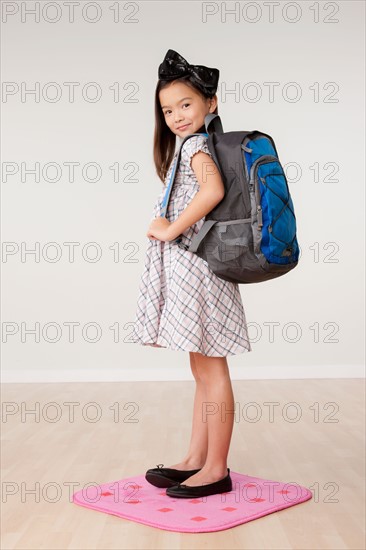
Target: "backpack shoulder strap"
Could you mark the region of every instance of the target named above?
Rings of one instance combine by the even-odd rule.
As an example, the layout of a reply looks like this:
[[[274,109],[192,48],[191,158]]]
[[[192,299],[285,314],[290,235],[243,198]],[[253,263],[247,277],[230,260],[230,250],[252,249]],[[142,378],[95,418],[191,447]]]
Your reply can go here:
[[[160,216],[165,218],[167,210],[170,196],[173,186],[177,169],[179,165],[182,149],[183,145],[187,140],[196,135],[203,135],[208,136],[208,134],[200,133],[194,133],[185,137],[180,145],[178,154],[174,164],[169,183],[166,190],[162,203]]]

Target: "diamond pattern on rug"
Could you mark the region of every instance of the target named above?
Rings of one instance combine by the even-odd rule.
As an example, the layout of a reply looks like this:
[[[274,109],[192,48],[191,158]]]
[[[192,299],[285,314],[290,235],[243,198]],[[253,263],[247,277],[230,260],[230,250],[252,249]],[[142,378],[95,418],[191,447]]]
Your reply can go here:
[[[166,490],[153,486],[145,479],[145,475],[133,476],[101,485],[93,485],[74,493],[73,502],[78,505],[165,530],[180,532],[213,532],[227,529],[304,502],[312,498],[311,491],[295,482],[272,481],[230,471],[233,487],[232,491],[198,498],[174,498],[167,495]]]

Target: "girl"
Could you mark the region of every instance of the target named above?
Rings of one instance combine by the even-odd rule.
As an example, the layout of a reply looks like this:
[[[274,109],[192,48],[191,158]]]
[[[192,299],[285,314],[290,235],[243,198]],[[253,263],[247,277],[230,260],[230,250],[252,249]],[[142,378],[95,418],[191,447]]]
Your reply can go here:
[[[218,278],[203,259],[174,243],[178,235],[187,246],[204,223],[205,215],[221,201],[225,191],[223,182],[206,144],[204,120],[208,113],[218,113],[216,92],[219,75],[219,70],[198,65],[191,65],[173,49],[168,51],[158,71],[159,78],[155,95],[155,110],[154,159],[157,173],[164,185],[154,207],[154,216],[146,233],[149,238],[139,290],[134,327],[134,341],[143,345],[188,351],[191,369],[196,382],[196,387],[190,448],[182,461],[167,468],[162,468],[162,464],[146,472],[146,479],[155,486],[166,487],[168,496],[189,498],[231,491],[232,485],[227,460],[233,425],[234,400],[226,356],[252,351],[247,332],[246,319],[238,285]],[[169,201],[166,217],[160,216],[162,202],[178,152],[174,153],[177,136],[180,140],[193,133],[203,134],[187,139],[182,148],[181,155]]]

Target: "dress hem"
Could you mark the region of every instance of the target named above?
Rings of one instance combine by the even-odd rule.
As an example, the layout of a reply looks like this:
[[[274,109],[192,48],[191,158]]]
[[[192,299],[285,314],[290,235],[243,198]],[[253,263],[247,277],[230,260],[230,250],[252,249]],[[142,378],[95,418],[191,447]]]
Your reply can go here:
[[[242,351],[230,351],[225,355],[204,354],[199,348],[193,346],[194,349],[178,347],[174,347],[171,345],[162,345],[158,343],[160,341],[154,342],[149,342],[138,340],[133,342],[139,344],[143,346],[157,347],[158,348],[169,349],[175,351],[196,352],[208,357],[225,357],[234,355],[238,355],[244,353],[251,352],[253,351],[251,347],[242,349]]]

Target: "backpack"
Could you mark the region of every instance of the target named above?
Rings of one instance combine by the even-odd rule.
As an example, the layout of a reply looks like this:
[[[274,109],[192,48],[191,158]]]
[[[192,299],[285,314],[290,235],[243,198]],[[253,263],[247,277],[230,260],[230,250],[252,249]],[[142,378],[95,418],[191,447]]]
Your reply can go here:
[[[208,148],[219,171],[225,187],[225,196],[205,217],[204,223],[189,245],[183,244],[180,236],[175,241],[177,245],[197,255],[207,262],[211,270],[221,279],[240,284],[256,283],[266,281],[284,275],[297,266],[299,257],[299,247],[296,235],[296,220],[287,180],[280,162],[273,138],[259,130],[223,132],[220,117],[214,114],[208,114],[205,118],[206,133],[190,134],[183,139],[162,204],[161,216],[165,216],[183,144],[194,135],[206,135]]]

